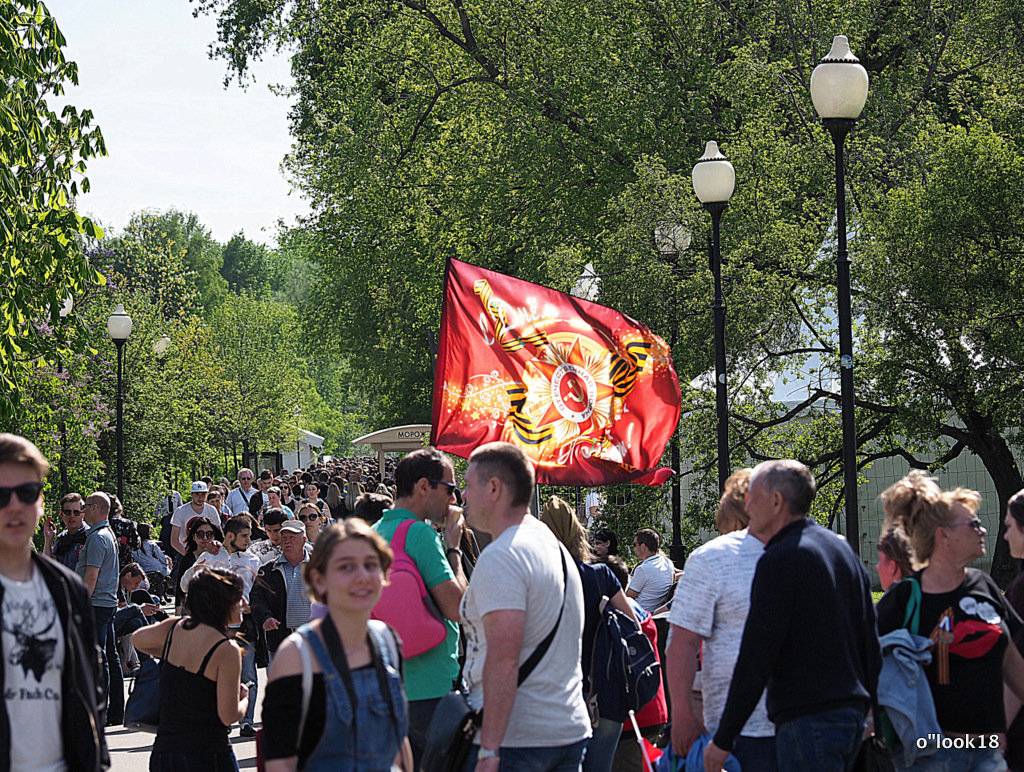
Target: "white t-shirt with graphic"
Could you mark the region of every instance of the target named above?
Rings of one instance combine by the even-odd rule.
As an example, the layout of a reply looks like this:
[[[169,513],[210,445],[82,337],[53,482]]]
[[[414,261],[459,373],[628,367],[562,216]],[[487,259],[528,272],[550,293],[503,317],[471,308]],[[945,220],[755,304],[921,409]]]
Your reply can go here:
[[[0,575],[3,592],[0,641],[3,655],[4,693],[11,738],[18,738],[10,744],[11,771],[62,772],[67,769],[64,759],[61,733],[62,697],[61,681],[64,664],[64,632],[52,597],[39,571],[33,566],[33,578],[24,582],[17,582]]]

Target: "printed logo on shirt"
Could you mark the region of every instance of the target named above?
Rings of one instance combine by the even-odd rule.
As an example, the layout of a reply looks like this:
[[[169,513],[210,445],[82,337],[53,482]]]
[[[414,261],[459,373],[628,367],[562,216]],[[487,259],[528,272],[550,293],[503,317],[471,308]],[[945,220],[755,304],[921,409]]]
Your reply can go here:
[[[33,600],[5,601],[3,605],[3,631],[14,637],[15,644],[7,657],[8,664],[22,667],[23,677],[27,678],[30,671],[34,675],[37,682],[41,682],[44,674],[52,666],[57,639],[52,630],[57,621],[56,609],[52,599],[49,596]]]

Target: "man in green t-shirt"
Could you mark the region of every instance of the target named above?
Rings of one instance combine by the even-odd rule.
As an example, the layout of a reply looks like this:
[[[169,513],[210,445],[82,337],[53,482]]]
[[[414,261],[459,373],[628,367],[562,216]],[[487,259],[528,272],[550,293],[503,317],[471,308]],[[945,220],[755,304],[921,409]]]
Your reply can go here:
[[[409,735],[418,769],[430,722],[438,702],[451,688],[460,671],[457,659],[459,607],[467,582],[461,563],[460,543],[464,522],[459,510],[449,510],[455,499],[454,469],[448,457],[434,448],[429,447],[409,453],[399,462],[394,475],[397,491],[394,509],[387,510],[373,528],[389,542],[400,524],[410,519],[418,521],[408,528],[405,550],[415,564],[432,598],[446,619],[447,635],[443,642],[416,657],[406,660],[404,667],[405,687],[409,703]],[[425,520],[443,527],[444,544],[440,535]]]

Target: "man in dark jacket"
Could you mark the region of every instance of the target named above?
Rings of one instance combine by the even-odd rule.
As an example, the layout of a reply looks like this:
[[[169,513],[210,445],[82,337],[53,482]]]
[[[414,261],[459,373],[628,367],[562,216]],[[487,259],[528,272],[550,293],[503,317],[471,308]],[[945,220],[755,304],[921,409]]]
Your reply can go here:
[[[297,628],[310,620],[310,601],[305,595],[305,589],[302,575],[304,563],[308,562],[308,554],[305,548],[306,539],[304,525],[296,520],[287,520],[282,524],[280,533],[281,553],[279,558],[262,566],[250,593],[250,604],[253,617],[265,637],[266,647],[271,656],[275,653],[282,640]]]
[[[110,767],[100,709],[104,696],[98,684],[102,683],[92,610],[85,586],[76,575],[54,561],[32,552],[32,537],[43,514],[43,481],[50,470],[48,462],[31,442],[14,434],[0,434],[0,641],[4,699],[0,703],[0,770],[64,767],[68,769],[94,771]]]
[[[745,504],[750,517],[749,532],[767,543],[755,570],[740,650],[720,723],[704,754],[704,770],[720,770],[732,745],[765,689],[768,717],[776,726],[776,753],[779,770],[814,769],[823,772],[851,769],[863,735],[864,719],[876,689],[881,663],[875,614],[866,570],[846,541],[807,517],[817,488],[809,468],[794,460],[777,460],[760,463],[752,472]]]

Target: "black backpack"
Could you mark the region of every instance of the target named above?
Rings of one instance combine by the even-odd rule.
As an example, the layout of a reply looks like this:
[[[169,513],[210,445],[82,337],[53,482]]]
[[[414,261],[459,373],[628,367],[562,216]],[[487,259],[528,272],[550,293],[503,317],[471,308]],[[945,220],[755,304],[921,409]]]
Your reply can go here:
[[[171,540],[172,533],[171,514],[167,514],[162,517],[160,522],[161,526],[160,538],[159,543],[165,555],[174,556],[177,554],[172,547]]]
[[[612,607],[607,596],[603,596],[600,605],[600,619],[595,635],[590,671],[590,694],[587,702],[596,697],[599,715],[603,718],[625,723],[630,710],[638,712],[657,695],[661,682],[661,667],[651,642],[629,617]]]

